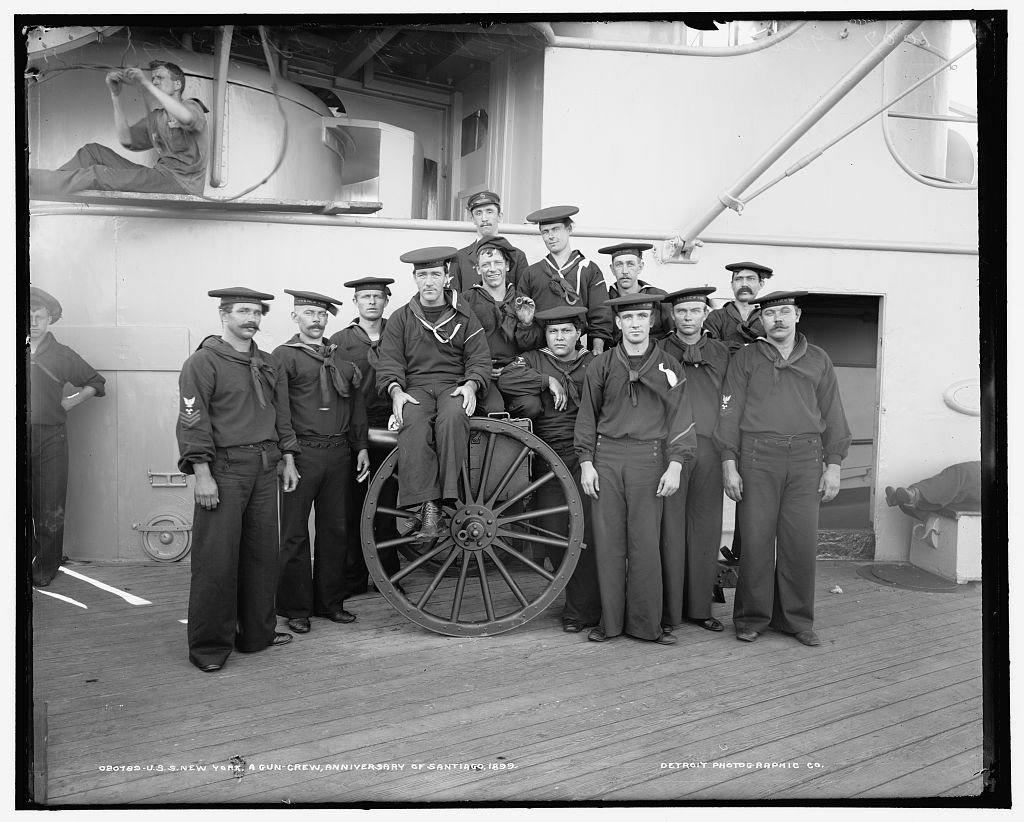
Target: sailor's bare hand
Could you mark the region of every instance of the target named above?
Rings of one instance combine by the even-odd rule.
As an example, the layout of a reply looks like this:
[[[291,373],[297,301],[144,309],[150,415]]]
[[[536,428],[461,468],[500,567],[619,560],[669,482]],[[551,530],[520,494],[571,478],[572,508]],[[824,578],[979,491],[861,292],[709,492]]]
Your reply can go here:
[[[115,70],[107,73],[105,77],[105,82],[113,96],[117,96],[121,93],[123,81],[124,81],[122,70]]]

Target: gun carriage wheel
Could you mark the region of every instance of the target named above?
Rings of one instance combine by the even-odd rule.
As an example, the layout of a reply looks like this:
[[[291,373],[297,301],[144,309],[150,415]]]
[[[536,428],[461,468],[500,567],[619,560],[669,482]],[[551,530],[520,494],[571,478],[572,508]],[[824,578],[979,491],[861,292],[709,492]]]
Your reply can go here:
[[[421,627],[450,636],[488,636],[511,630],[539,614],[559,595],[571,576],[583,545],[583,506],[570,471],[551,448],[527,429],[496,419],[473,417],[470,421],[470,453],[460,472],[459,499],[443,506],[444,518],[441,538],[419,542],[411,526],[420,505],[402,506],[397,488],[397,448],[391,451],[371,480],[361,514],[360,537],[366,565],[377,589],[399,612]],[[395,547],[406,561],[398,572],[390,576],[383,571],[379,552]],[[530,506],[539,491],[556,502],[541,510]],[[552,551],[559,559],[549,571],[544,560]],[[540,526],[553,520],[565,524],[557,531]]]

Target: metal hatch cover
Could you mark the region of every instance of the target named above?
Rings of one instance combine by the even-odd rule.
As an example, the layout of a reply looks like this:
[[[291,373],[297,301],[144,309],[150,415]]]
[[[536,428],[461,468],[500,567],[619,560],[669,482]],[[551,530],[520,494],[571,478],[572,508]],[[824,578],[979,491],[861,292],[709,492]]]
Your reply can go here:
[[[940,593],[963,592],[970,589],[963,585],[936,575],[908,563],[874,563],[858,567],[857,572],[859,576],[879,584],[909,590]]]

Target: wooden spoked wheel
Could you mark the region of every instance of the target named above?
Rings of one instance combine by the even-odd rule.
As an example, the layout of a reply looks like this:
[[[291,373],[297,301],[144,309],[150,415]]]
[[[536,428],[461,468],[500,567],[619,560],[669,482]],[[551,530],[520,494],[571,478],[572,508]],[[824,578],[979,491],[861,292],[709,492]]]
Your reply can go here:
[[[444,503],[441,537],[426,542],[417,537],[419,505],[402,506],[396,490],[398,450],[390,451],[371,481],[362,510],[360,536],[366,565],[377,589],[401,614],[426,629],[450,636],[487,636],[514,629],[540,613],[558,596],[570,578],[583,545],[583,507],[572,475],[556,453],[533,433],[507,422],[475,417],[470,419],[470,454],[460,473],[460,499]],[[394,547],[405,560],[397,574],[385,574],[379,553]],[[551,501],[541,510],[533,505],[538,498]]]

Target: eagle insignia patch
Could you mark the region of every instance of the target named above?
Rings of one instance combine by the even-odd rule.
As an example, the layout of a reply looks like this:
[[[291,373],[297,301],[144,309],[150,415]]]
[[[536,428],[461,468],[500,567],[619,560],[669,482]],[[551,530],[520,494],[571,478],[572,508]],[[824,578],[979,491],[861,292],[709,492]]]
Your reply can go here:
[[[182,408],[179,414],[179,423],[184,427],[189,428],[194,426],[199,423],[201,415],[200,411],[195,407],[196,397],[188,397],[182,396]]]

